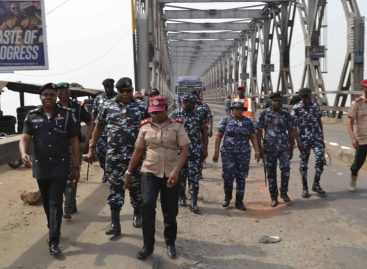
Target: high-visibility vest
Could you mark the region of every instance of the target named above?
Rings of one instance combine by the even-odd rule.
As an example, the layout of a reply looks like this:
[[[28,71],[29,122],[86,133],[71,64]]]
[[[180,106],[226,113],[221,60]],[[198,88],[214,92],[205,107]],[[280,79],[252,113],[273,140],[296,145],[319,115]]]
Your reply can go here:
[[[244,107],[247,107],[247,111],[246,111],[242,114],[247,117],[252,119],[254,115],[252,107],[252,99],[250,98],[246,98],[244,102]]]

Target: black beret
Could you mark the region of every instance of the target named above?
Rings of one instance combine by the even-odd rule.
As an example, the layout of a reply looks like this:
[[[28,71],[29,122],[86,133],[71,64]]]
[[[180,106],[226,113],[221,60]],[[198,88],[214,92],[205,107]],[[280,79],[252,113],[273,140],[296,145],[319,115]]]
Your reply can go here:
[[[311,90],[308,88],[302,88],[301,90],[300,88],[299,95],[300,97],[307,96],[311,96]]]
[[[104,80],[103,79],[102,85],[105,86],[110,86],[114,84],[114,80],[112,78],[108,78]]]
[[[156,88],[154,88],[150,91],[149,96],[153,97],[151,96],[156,96],[160,94],[159,90]]]
[[[282,95],[280,91],[276,91],[278,92],[275,92],[270,95],[270,99],[277,98],[283,97],[282,96]]]
[[[239,109],[245,111],[247,111],[247,107],[245,107],[243,102],[233,102],[231,105],[230,109]]]
[[[122,77],[124,78],[119,79],[117,83],[116,84],[116,88],[119,89],[132,89],[132,81],[131,79],[127,77]]]
[[[56,84],[52,83],[46,83],[48,84],[43,84],[45,85],[41,86],[38,93],[41,95],[44,90],[49,89],[53,90],[57,92],[58,87],[57,86]]]

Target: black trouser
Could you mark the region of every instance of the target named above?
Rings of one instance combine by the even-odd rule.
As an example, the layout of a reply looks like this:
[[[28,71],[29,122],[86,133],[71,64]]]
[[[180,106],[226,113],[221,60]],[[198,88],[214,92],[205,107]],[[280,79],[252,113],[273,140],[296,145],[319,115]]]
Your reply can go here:
[[[60,232],[63,212],[62,208],[63,198],[63,193],[65,189],[66,183],[66,178],[60,179],[36,179],[43,199],[43,205],[47,218],[48,225],[49,231],[49,244],[59,244]]]
[[[155,232],[155,228],[156,204],[159,192],[160,192],[161,204],[165,227],[164,234],[166,244],[171,245],[175,243],[177,232],[177,226],[176,217],[178,213],[179,185],[178,183],[172,188],[167,187],[167,177],[161,178],[157,177],[153,174],[149,173],[143,173],[141,179],[143,201],[142,202],[142,225],[144,242],[144,246],[148,248],[153,248],[155,242],[154,238]]]
[[[351,175],[353,176],[357,176],[358,174],[358,172],[364,163],[366,159],[367,151],[367,144],[363,145],[359,145],[355,152],[355,158],[353,163],[350,169],[351,171]]]

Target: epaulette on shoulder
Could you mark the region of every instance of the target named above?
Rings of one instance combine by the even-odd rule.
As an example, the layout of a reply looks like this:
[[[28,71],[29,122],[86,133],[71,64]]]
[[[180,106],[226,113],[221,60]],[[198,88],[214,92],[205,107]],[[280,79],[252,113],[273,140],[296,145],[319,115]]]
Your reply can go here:
[[[183,124],[184,121],[183,118],[179,117],[180,118],[169,118],[169,122],[171,123],[176,122],[182,124]]]
[[[30,113],[37,113],[41,111],[42,106],[39,106],[35,108],[27,112]]]
[[[151,123],[152,122],[152,118],[148,118],[146,119],[145,119],[140,122],[140,126],[142,126],[148,123]]]
[[[358,102],[356,103],[363,101],[364,100],[363,96],[360,96],[356,98],[352,101],[354,102]]]

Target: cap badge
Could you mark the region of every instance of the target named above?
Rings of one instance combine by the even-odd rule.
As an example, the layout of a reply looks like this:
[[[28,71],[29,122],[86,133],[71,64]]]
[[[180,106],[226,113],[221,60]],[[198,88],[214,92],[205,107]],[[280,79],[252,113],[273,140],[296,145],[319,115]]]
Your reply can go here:
[[[157,100],[153,100],[153,105],[158,106],[159,105],[159,101]]]

